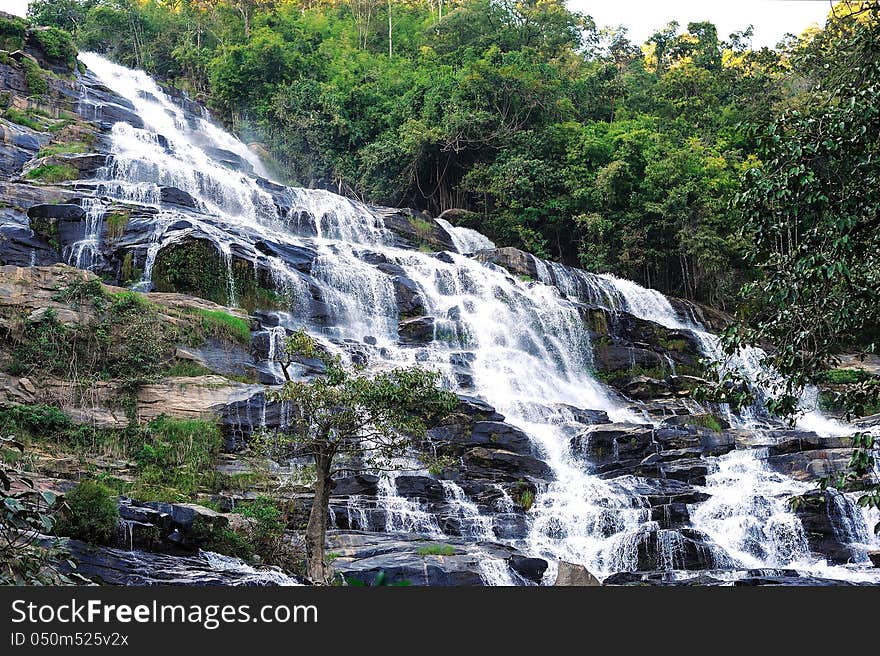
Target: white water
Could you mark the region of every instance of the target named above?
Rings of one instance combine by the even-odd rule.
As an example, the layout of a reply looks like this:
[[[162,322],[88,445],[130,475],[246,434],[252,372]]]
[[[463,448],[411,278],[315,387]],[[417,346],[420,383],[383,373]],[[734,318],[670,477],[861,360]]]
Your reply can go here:
[[[469,228],[454,226],[444,219],[438,218],[436,220],[446,231],[449,234],[458,253],[467,255],[474,253],[480,250],[495,248],[495,244],[489,239],[477,231]]]
[[[390,232],[368,207],[325,191],[297,189],[284,190],[287,206],[280,215],[271,196],[253,175],[228,169],[206,152],[218,147],[243,157],[259,174],[264,169],[245,145],[203,119],[192,122],[145,74],[117,66],[94,54],[83,54],[82,59],[105,84],[130,100],[147,126],[143,131],[119,122],[113,129],[113,159],[103,174],[102,192],[112,197],[160,206],[160,186],[173,186],[192,194],[200,214],[188,213],[185,218],[210,238],[231,264],[232,247],[264,265],[292,302],[284,327],[298,328],[308,316],[310,292],[301,274],[279,258],[256,250],[257,240],[317,250],[310,276],[330,310],[327,327],[309,326],[335,339],[376,340],[371,355],[374,367],[419,364],[439,370],[450,387],[457,385],[450,358],[462,352],[474,353],[472,369],[476,393],[531,436],[556,479],[539,492],[529,513],[530,532],[523,546],[528,552],[585,564],[599,576],[635,568],[635,549],[648,533],[658,531],[664,567],[676,568],[681,536],[673,531],[659,531],[622,480],[606,481],[588,473],[569,455],[568,436],[558,404],[606,411],[614,421],[640,422],[592,374],[591,343],[576,301],[586,301],[695,334],[708,357],[718,357],[718,340],[691,319],[679,317],[666,296],[613,276],[588,274],[536,259],[539,282],[522,282],[496,266],[481,264],[461,254],[493,246],[484,236],[441,222],[460,252],[443,261],[430,254],[393,248]],[[724,556],[746,567],[786,565],[807,560],[793,515],[780,506],[781,499],[801,488],[788,478],[765,471],[752,451],[718,460],[706,486],[714,499],[694,509],[694,524],[715,539]],[[400,266],[419,287],[429,315],[436,317],[435,340],[425,346],[401,347],[397,342],[397,313],[392,279],[367,261],[372,253]],[[386,530],[442,537],[436,518],[416,502],[398,496],[391,477],[383,477],[379,499],[386,512]],[[457,486],[445,482],[447,498],[474,539],[491,539],[492,525]],[[167,232],[174,214],[162,214],[147,254],[146,279],[160,250],[187,235]],[[801,426],[823,422],[822,430],[846,430],[814,413],[805,413]],[[746,353],[736,365],[756,381],[755,354]],[[357,499],[349,509],[349,522],[367,521]],[[483,574],[492,583],[506,582],[493,563]],[[277,351],[278,330],[271,340],[272,361]],[[755,535],[762,548],[752,548]]]

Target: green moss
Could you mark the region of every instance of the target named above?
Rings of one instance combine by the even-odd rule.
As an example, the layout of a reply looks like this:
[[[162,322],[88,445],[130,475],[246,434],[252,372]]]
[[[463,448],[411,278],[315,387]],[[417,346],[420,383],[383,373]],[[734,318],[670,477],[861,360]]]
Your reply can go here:
[[[833,384],[854,384],[862,382],[873,377],[871,374],[863,370],[853,369],[833,369],[820,373],[818,382]]]
[[[230,286],[230,272],[234,289],[236,304],[250,312],[256,309],[286,309],[290,303],[273,290],[267,287],[265,281],[258,280],[250,263],[242,260],[235,260],[230,271],[213,244],[202,239],[169,246],[160,251],[153,270],[153,281],[157,291],[186,293],[224,305],[231,305]]]
[[[9,107],[3,112],[3,117],[12,122],[29,128],[36,131],[42,131],[45,127],[43,123],[35,119],[28,113],[17,109],[13,107]]]
[[[90,147],[87,143],[81,142],[71,142],[69,143],[60,143],[50,144],[40,149],[37,157],[43,157],[52,156],[60,154],[80,154],[89,152]]]
[[[197,309],[195,313],[201,316],[202,326],[207,335],[221,339],[226,339],[246,345],[250,343],[251,334],[249,323],[241,318],[220,310],[213,310]]]
[[[707,414],[698,414],[690,416],[688,419],[689,424],[706,428],[715,432],[721,432],[724,428],[719,419],[716,415],[705,413]]]
[[[28,88],[28,91],[31,96],[42,96],[48,92],[49,86],[47,78],[48,72],[44,71],[40,66],[30,59],[26,57],[20,61],[24,71],[25,82]]]
[[[123,235],[130,219],[130,215],[128,211],[115,211],[105,216],[104,219],[107,229],[109,239],[118,239]]]
[[[68,164],[43,164],[29,171],[24,177],[29,180],[35,180],[49,183],[53,183],[77,179],[80,177],[80,171],[75,167]]]
[[[417,553],[421,556],[437,555],[444,556],[450,556],[455,555],[455,549],[452,545],[444,544],[432,544],[418,549]]]

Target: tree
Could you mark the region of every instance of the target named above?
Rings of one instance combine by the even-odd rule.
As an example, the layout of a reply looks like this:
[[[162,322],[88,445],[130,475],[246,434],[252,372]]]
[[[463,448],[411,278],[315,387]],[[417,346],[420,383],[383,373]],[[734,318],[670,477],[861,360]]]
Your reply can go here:
[[[455,395],[438,387],[438,374],[415,367],[398,369],[373,375],[344,367],[339,358],[331,356],[319,348],[315,341],[302,330],[288,337],[285,345],[283,366],[287,380],[283,388],[272,396],[274,401],[291,403],[294,419],[286,430],[265,439],[262,448],[271,456],[307,456],[313,459],[315,466],[314,498],[307,525],[305,541],[308,577],[320,584],[327,581],[329,572],[325,557],[325,536],[329,518],[329,500],[335,475],[367,470],[374,471],[395,468],[394,459],[400,457],[424,438],[427,423],[442,419],[458,404]],[[288,370],[298,358],[319,358],[326,367],[325,373],[310,382],[292,379]]]
[[[846,347],[872,352],[877,348],[880,320],[880,46],[880,3],[859,3],[857,10],[831,18],[825,32],[813,38],[799,54],[797,62],[816,83],[804,102],[785,112],[768,126],[753,126],[761,164],[745,171],[742,190],[733,203],[744,223],[752,261],[761,273],[759,280],[745,287],[740,322],[725,334],[725,347],[730,354],[748,345],[773,345],[763,361],[768,371],[781,374],[785,382],[769,404],[770,409],[787,417],[797,412],[800,389],[817,381],[820,373],[837,363],[836,354]],[[838,486],[863,485],[873,466],[874,438],[858,435],[850,472],[837,482]],[[857,386],[843,400],[850,413],[859,415],[880,400],[880,382],[871,379]],[[880,490],[875,483],[861,498],[862,504],[880,507]]]

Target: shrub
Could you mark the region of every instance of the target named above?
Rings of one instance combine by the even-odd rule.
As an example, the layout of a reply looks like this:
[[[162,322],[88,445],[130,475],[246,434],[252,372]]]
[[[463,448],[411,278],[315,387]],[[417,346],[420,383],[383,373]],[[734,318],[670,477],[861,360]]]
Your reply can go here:
[[[38,157],[43,157],[52,156],[60,154],[80,154],[88,152],[90,149],[89,145],[84,142],[71,142],[67,143],[58,143],[50,144],[40,149],[38,153]]]
[[[0,49],[10,51],[19,50],[23,48],[27,30],[27,24],[24,20],[17,18],[8,18],[0,17]]]
[[[136,456],[139,471],[137,497],[142,498],[148,497],[163,500],[178,500],[193,496],[202,486],[209,485],[216,475],[213,465],[222,444],[222,436],[216,423],[212,421],[173,419],[161,415],[144,429],[142,446]]]
[[[42,28],[31,31],[31,37],[37,44],[46,56],[50,59],[65,63],[70,70],[74,69],[76,62],[77,51],[72,38],[68,32],[55,27]]]
[[[28,58],[24,58],[20,61],[24,71],[25,81],[30,95],[35,96],[40,96],[48,92],[49,86],[48,82],[46,78],[47,73],[36,63]]]
[[[115,533],[119,517],[116,501],[108,488],[93,480],[85,480],[65,496],[65,503],[57,530],[58,534],[65,535],[94,544],[109,544]]]

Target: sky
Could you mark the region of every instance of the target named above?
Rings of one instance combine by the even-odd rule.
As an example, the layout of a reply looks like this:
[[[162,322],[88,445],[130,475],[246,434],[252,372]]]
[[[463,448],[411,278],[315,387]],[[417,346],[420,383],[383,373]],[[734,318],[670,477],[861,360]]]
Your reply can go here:
[[[720,38],[725,38],[732,32],[744,29],[751,23],[755,31],[752,43],[754,47],[773,47],[787,33],[799,34],[811,24],[823,25],[831,4],[829,0],[584,0],[567,0],[569,8],[591,15],[600,26],[627,26],[630,40],[636,43],[642,43],[659,28],[671,20],[677,20],[684,29],[688,22],[709,20],[717,25]],[[0,0],[0,10],[25,15],[28,0]]]
[[[829,0],[598,0],[568,0],[567,4],[570,9],[591,15],[599,26],[627,26],[629,40],[640,44],[671,20],[676,20],[684,30],[689,22],[709,21],[717,25],[719,37],[725,38],[732,32],[743,30],[751,24],[754,28],[752,47],[774,47],[787,32],[797,35],[812,24],[823,25],[831,7]]]

